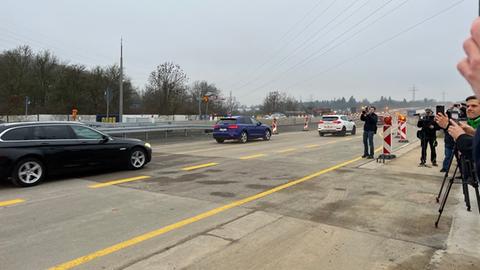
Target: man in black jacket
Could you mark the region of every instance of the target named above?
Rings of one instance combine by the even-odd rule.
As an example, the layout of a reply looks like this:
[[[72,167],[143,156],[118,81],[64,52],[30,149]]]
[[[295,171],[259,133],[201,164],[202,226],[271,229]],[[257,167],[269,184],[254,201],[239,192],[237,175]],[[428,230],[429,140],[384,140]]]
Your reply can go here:
[[[373,106],[371,106],[362,111],[360,119],[365,122],[364,127],[363,139],[364,149],[364,153],[363,158],[374,159],[374,145],[373,138],[377,131],[377,127],[378,117],[375,113],[376,108]]]
[[[433,111],[428,108],[425,111],[426,115],[420,118],[417,124],[417,127],[421,128],[419,134],[419,138],[421,141],[422,152],[421,153],[421,161],[420,166],[426,166],[426,162],[427,146],[430,145],[431,155],[431,161],[433,166],[438,166],[436,159],[436,152],[435,148],[437,143],[436,140],[436,131],[440,129],[434,118]]]

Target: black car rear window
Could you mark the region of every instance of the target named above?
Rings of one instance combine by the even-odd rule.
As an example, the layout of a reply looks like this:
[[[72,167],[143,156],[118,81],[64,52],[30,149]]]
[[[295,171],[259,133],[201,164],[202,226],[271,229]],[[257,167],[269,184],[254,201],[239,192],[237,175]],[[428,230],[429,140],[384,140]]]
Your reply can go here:
[[[237,124],[237,119],[235,119],[231,118],[233,119],[221,119],[218,123],[219,125],[223,125],[227,124],[228,125],[233,124]]]
[[[5,141],[27,140],[31,140],[33,135],[32,134],[32,128],[30,127],[24,127],[20,128],[16,128],[6,132],[2,137],[1,139]]]
[[[334,116],[326,116],[322,117],[322,120],[325,121],[334,121],[338,120],[338,117]]]

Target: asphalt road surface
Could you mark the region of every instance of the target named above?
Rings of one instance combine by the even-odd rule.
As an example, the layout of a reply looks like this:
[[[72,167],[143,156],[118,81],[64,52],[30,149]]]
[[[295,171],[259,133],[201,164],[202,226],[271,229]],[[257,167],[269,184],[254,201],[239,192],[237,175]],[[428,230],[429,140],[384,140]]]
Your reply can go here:
[[[417,253],[424,254],[441,247],[448,233],[448,220],[434,235],[417,228],[405,229],[413,220],[408,214],[411,209],[394,202],[400,187],[394,183],[380,193],[372,182],[373,172],[359,172],[356,168],[368,161],[359,157],[363,154],[362,134],[342,137],[332,136],[319,137],[317,131],[286,133],[274,136],[271,141],[254,141],[244,144],[229,142],[218,144],[214,141],[183,142],[165,145],[153,145],[153,161],[141,171],[104,171],[49,180],[36,187],[20,189],[5,183],[0,185],[0,270],[37,269],[316,269],[328,269],[329,262],[332,269],[384,269],[396,259]],[[405,219],[399,219],[391,213],[405,213]],[[392,198],[392,203],[385,203],[380,196]],[[376,147],[380,147],[381,137],[376,135]]]

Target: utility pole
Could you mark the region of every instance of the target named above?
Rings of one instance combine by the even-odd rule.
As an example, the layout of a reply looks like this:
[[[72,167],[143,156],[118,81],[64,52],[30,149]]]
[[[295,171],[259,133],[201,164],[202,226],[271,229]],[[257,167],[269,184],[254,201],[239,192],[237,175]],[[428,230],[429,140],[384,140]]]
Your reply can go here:
[[[29,97],[27,95],[25,98],[25,116],[28,116],[28,106],[30,103]]]
[[[120,73],[119,92],[119,122],[121,123],[123,120],[123,40],[121,37],[120,52]]]
[[[412,92],[412,100],[414,103],[415,99],[415,93],[420,90],[416,89],[415,84],[412,89],[413,90],[409,90]]]
[[[232,95],[232,91],[230,91],[229,100],[229,113],[232,114],[233,114],[233,102]]]
[[[199,117],[199,121],[201,118],[201,107],[202,97],[201,90],[199,91],[198,102]]]

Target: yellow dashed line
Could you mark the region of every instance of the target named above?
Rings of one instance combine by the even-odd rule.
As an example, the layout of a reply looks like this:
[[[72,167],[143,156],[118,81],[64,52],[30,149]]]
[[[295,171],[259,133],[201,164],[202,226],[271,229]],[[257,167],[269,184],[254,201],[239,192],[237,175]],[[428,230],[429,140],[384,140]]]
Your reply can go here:
[[[319,147],[321,145],[315,144],[311,144],[313,145],[308,145],[304,147],[307,148],[307,149]]]
[[[122,179],[114,180],[102,183],[91,185],[90,184],[89,188],[99,188],[114,185],[122,183],[130,182],[140,180],[151,178],[151,176],[139,176],[137,177],[128,178]]]
[[[244,160],[253,159],[267,156],[264,154],[258,154],[256,155],[244,156],[239,158],[239,159]]]
[[[220,163],[206,163],[208,164],[203,164],[189,167],[185,167],[181,169],[184,171],[189,171],[197,169],[199,169],[207,167],[215,166],[219,164]]]
[[[319,176],[346,166],[362,159],[361,156],[315,173],[297,180],[292,181],[274,188],[244,199],[236,201],[200,214],[195,216],[147,233],[106,248],[87,255],[53,267],[48,270],[66,270],[89,262],[97,258],[102,257],[153,238],[188,225],[215,215],[225,211],[264,197],[290,187],[315,178]]]
[[[8,206],[24,202],[26,201],[22,199],[13,199],[15,200],[4,201],[0,201],[0,207]]]
[[[286,149],[278,151],[277,153],[286,153],[296,151],[296,148],[289,148],[291,149]]]

